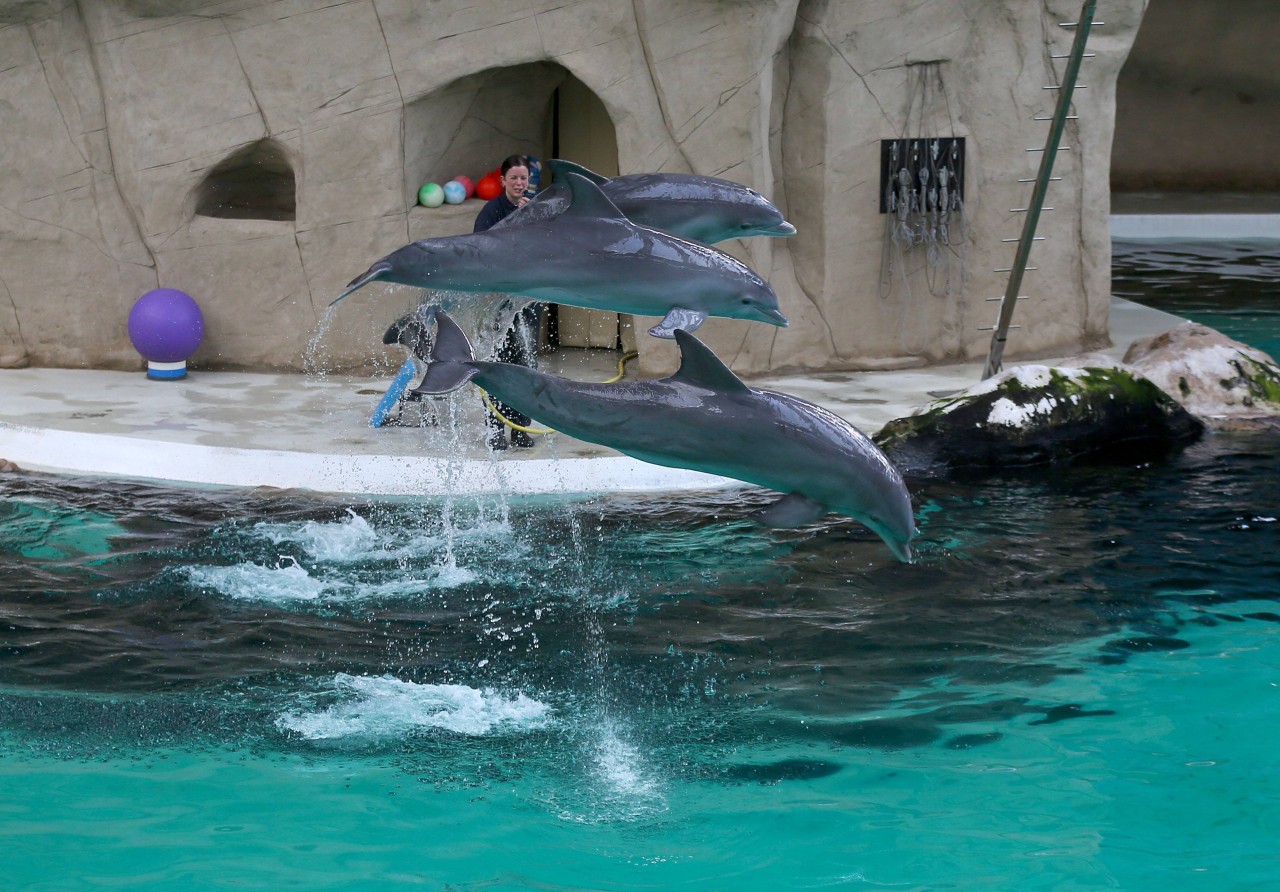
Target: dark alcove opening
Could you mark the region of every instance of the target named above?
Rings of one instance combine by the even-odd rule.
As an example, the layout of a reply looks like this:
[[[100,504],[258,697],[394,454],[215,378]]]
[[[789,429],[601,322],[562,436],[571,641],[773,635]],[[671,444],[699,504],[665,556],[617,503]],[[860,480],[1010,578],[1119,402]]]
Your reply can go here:
[[[235,152],[213,168],[196,190],[195,214],[212,218],[290,221],[296,220],[296,190],[294,172],[281,146],[271,140],[263,140]]]

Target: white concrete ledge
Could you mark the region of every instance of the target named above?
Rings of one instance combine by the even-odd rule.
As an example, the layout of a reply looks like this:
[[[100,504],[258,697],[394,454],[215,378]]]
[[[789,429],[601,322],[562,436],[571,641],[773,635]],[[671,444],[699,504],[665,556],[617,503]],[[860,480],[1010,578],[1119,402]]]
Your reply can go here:
[[[0,456],[27,470],[127,478],[185,485],[293,488],[329,493],[397,496],[574,494],[703,490],[742,485],[737,481],[689,470],[665,468],[622,456],[501,461],[380,454],[330,454],[264,449],[246,449],[61,430],[34,428],[0,422]]]
[[[1119,214],[1111,216],[1111,235],[1113,239],[1130,240],[1156,240],[1161,239],[1208,240],[1280,239],[1280,214]]]

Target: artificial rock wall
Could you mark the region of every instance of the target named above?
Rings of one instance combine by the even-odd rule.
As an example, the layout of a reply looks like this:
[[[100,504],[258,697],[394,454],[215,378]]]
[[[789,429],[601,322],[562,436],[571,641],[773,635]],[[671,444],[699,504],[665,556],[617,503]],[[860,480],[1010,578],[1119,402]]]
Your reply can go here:
[[[192,363],[199,368],[385,368],[380,331],[415,298],[408,288],[369,287],[326,316],[326,306],[370,261],[415,238],[469,231],[478,204],[434,211],[414,206],[421,182],[482,173],[513,150],[548,155],[558,91],[570,79],[597,97],[615,128],[619,171],[692,171],[746,182],[774,199],[800,231],[796,238],[724,244],[771,280],[792,323],[787,329],[712,319],[702,333],[741,372],[904,366],[985,355],[1004,268],[1010,262],[1029,186],[1047,126],[1031,118],[1049,112],[1071,33],[1057,26],[1080,13],[1070,0],[529,0],[478,4],[461,0],[0,0],[0,365],[138,367],[125,327],[129,307],[147,289],[173,286],[194,295],[206,315],[206,341]],[[1146,0],[1103,0],[1077,109],[1036,250],[1007,357],[1042,355],[1096,347],[1106,339],[1109,292],[1108,181],[1116,78],[1136,34]],[[946,236],[912,246],[879,211],[881,139],[965,137],[964,203],[946,222]],[[671,346],[641,336],[642,365],[653,372],[672,363]]]

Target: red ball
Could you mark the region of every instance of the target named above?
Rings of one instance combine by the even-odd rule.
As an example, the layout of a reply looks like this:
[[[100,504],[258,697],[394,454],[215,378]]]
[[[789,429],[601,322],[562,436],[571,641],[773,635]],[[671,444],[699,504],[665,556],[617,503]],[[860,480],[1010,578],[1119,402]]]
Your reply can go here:
[[[452,178],[464,186],[466,198],[471,198],[475,193],[476,187],[474,182],[468,177],[464,175],[459,175]]]
[[[482,200],[488,201],[496,197],[502,193],[503,189],[500,177],[495,175],[491,172],[482,178],[475,186],[475,195]]]

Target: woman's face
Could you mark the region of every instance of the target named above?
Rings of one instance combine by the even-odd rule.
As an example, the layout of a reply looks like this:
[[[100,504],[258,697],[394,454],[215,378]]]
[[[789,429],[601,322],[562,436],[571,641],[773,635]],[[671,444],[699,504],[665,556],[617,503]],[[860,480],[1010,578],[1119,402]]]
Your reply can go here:
[[[503,175],[502,180],[507,199],[513,203],[519,203],[519,199],[525,195],[529,181],[529,169],[524,166],[513,166]]]

